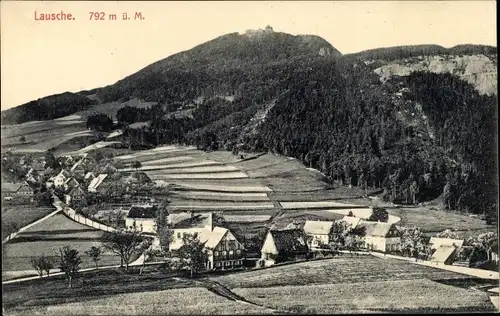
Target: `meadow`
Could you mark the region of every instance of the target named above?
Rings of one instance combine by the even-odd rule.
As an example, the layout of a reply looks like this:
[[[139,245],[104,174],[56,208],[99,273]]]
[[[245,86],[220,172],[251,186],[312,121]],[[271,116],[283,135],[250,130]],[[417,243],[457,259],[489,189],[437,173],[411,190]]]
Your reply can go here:
[[[51,207],[36,207],[29,203],[19,204],[8,204],[4,202],[2,205],[1,213],[2,217],[2,223],[14,223],[18,229],[23,227],[38,220],[55,211],[55,208]],[[2,240],[7,237],[6,232],[2,229]]]
[[[30,261],[31,257],[44,254],[55,258],[58,254],[59,248],[68,245],[79,251],[82,257],[82,268],[93,267],[94,263],[83,253],[93,246],[101,246],[100,238],[103,232],[80,224],[73,221],[61,214],[57,214],[29,228],[4,245],[6,253],[3,257],[2,271],[33,270]],[[100,265],[112,265],[120,263],[119,257],[111,253],[107,252],[101,258]]]
[[[226,275],[212,278],[216,281],[230,288],[260,288],[284,286],[297,286],[319,284],[339,284],[404,280],[428,279],[434,281],[438,280],[459,279],[468,280],[469,276],[429,267],[411,264],[393,259],[384,259],[373,257],[369,255],[353,255],[345,254],[334,258],[273,267],[265,269]]]
[[[340,313],[344,314],[363,313],[401,313],[418,312],[422,313],[441,312],[490,312],[494,310],[493,306],[485,293],[464,289],[442,284],[426,279],[415,279],[413,280],[394,280],[390,281],[331,284],[253,288],[235,289],[235,293],[250,301],[277,309],[303,314],[327,314]]]

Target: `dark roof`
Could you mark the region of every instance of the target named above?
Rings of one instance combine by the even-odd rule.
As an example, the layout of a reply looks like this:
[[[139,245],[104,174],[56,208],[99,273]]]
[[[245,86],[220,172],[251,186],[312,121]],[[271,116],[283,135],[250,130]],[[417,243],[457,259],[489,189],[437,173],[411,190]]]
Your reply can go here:
[[[212,218],[212,213],[200,213],[191,215],[190,213],[184,212],[185,213],[169,214],[169,220],[173,228],[177,229],[190,228],[202,228],[211,224]]]
[[[366,235],[371,236],[382,237],[386,237],[393,226],[392,224],[387,223],[383,222],[361,221],[360,222],[357,227],[362,228],[364,227],[366,229],[365,231]]]
[[[155,218],[156,216],[156,207],[152,206],[132,206],[128,212],[127,217],[132,218]]]
[[[269,230],[272,236],[278,252],[283,252],[283,251],[299,253],[307,252],[308,248],[305,235],[302,229],[288,229],[286,230]]]

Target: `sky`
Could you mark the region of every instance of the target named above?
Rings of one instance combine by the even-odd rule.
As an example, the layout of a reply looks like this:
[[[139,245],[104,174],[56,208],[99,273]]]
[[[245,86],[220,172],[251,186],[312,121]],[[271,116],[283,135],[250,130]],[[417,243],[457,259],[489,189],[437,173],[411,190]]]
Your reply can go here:
[[[321,36],[344,54],[380,47],[421,44],[437,44],[446,47],[467,43],[492,45],[496,47],[496,1],[343,1],[339,2],[309,1],[280,2],[276,1],[200,2],[99,2],[29,1],[25,2],[1,1],[1,110],[7,109],[49,95],[67,91],[76,92],[112,84],[156,61],[190,48],[224,34],[262,28],[270,24],[275,31],[293,34],[313,34]],[[35,20],[35,14],[69,12],[76,20],[62,21],[45,21]],[[105,20],[90,19],[92,12],[104,12]],[[143,19],[133,19],[134,12],[141,12]],[[123,13],[127,13],[132,19],[123,21]],[[116,14],[116,20],[109,20],[109,14]]]

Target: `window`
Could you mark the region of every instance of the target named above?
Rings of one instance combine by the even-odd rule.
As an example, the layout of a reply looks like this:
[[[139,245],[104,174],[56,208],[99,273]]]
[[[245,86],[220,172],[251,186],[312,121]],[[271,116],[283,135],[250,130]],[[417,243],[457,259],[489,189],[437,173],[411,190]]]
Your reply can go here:
[[[219,254],[219,252],[217,251],[216,252],[215,250],[214,255],[216,258]]]
[[[236,254],[240,255],[241,254],[241,250],[239,249],[237,249],[236,252]]]
[[[177,234],[177,238],[180,239],[181,238],[181,234],[179,231]]]
[[[198,232],[195,232],[193,236],[195,237],[193,238],[197,238],[198,236]]]

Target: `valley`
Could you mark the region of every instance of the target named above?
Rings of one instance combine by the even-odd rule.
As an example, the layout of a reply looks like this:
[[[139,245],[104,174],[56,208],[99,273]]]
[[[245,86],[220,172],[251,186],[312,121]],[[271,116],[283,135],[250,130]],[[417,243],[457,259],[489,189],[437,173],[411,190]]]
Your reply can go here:
[[[498,290],[498,166],[494,135],[497,130],[497,48],[484,45],[462,45],[446,48],[436,45],[400,46],[343,54],[320,36],[287,34],[268,28],[224,35],[151,64],[113,84],[95,89],[48,96],[2,111],[1,141],[2,157],[2,262],[3,302],[9,315],[124,314],[277,314],[493,312],[499,297],[489,290]]]

